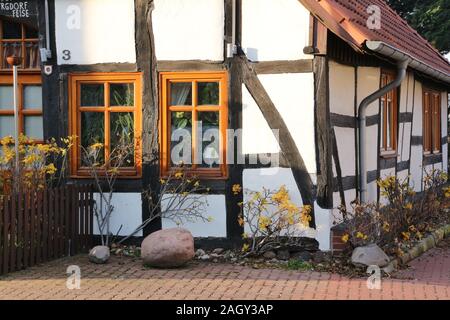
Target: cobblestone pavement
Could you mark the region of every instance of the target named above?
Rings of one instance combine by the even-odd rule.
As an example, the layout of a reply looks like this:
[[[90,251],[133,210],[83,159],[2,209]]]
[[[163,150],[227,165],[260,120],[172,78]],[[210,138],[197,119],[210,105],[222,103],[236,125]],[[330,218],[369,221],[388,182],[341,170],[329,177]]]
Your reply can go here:
[[[238,299],[336,299],[340,300],[357,299],[450,299],[450,247],[448,242],[443,246],[432,250],[420,258],[412,262],[410,268],[396,273],[394,278],[383,278],[381,290],[367,290],[366,279],[350,279],[339,275],[323,273],[265,269],[254,269],[247,267],[223,264],[195,263],[184,269],[170,270],[145,269],[139,260],[115,257],[106,265],[95,265],[88,263],[86,255],[56,261],[35,267],[0,278],[0,299],[145,299],[221,299],[225,300]],[[66,286],[66,270],[69,265],[78,265],[81,269],[81,288],[77,290],[69,290]]]

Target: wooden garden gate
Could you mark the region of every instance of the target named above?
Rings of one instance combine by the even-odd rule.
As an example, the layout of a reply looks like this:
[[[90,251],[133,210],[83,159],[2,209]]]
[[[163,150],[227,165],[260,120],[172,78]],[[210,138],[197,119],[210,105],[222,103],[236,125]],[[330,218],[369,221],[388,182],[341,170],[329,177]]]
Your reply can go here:
[[[13,196],[0,196],[0,275],[19,270],[44,262],[88,251],[92,244],[93,226],[93,192],[90,186],[67,185],[42,191],[20,193]]]

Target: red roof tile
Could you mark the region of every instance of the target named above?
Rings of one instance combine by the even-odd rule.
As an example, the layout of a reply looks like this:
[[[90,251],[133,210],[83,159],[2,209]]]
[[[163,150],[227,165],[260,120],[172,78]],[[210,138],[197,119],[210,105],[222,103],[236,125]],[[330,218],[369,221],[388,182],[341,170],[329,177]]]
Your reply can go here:
[[[365,41],[382,41],[400,50],[427,65],[446,74],[450,74],[450,63],[426,40],[422,37],[399,16],[384,0],[299,0],[313,13],[319,14],[323,20],[326,26],[330,18],[334,19],[333,24],[338,24],[352,39],[353,44],[364,50]],[[371,14],[367,12],[367,8],[371,5],[375,5],[379,7],[381,11],[381,29],[369,29],[367,22]],[[343,37],[345,41],[349,41],[348,37]],[[322,10],[318,10],[318,3]],[[332,27],[331,31],[336,32]]]

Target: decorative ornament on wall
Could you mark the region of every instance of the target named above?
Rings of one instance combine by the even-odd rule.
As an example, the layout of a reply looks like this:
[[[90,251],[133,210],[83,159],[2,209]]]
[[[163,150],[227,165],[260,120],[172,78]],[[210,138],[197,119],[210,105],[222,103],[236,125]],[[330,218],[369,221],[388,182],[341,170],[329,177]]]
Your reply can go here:
[[[45,75],[50,76],[53,72],[53,66],[51,65],[45,65],[44,67],[44,71]]]

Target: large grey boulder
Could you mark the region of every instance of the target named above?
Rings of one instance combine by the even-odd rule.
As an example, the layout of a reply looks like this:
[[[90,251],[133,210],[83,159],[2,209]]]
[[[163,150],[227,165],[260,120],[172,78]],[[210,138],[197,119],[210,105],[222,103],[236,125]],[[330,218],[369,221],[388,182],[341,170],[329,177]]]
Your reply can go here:
[[[386,254],[380,247],[375,244],[372,244],[367,246],[355,248],[352,255],[351,260],[354,265],[359,266],[363,265],[366,266],[371,266],[375,265],[380,267],[384,267],[388,265],[390,261],[389,257]]]
[[[151,234],[144,239],[141,248],[141,255],[145,265],[161,268],[168,268],[179,267],[184,265],[195,257],[194,244],[194,240],[192,235],[188,230],[180,228],[174,228],[157,231]]]
[[[89,260],[94,263],[99,264],[104,264],[109,260],[110,256],[110,248],[106,246],[97,246],[90,250],[89,255]]]

